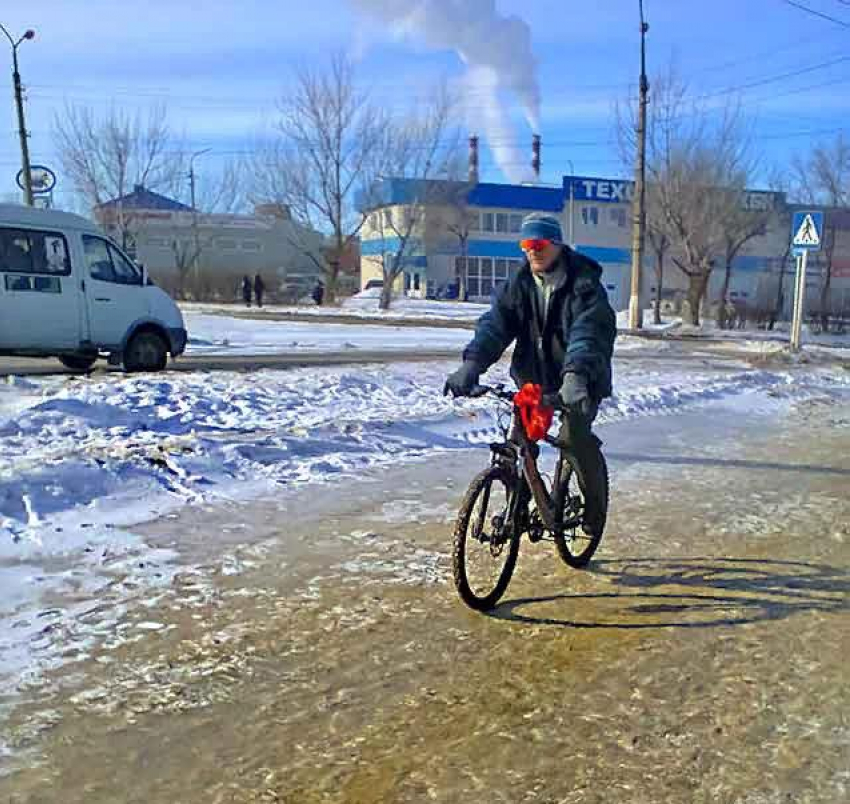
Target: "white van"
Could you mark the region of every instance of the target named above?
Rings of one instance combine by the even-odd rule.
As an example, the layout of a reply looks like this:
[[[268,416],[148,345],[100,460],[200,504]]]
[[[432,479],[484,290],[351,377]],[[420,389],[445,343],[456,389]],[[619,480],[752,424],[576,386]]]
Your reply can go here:
[[[134,263],[90,221],[73,214],[0,203],[0,355],[58,357],[65,366],[77,371],[88,371],[100,355],[107,354],[112,365],[122,363],[127,371],[159,371],[166,366],[168,353],[176,357],[185,350],[187,335],[183,319],[177,305],[164,291],[154,285]]]

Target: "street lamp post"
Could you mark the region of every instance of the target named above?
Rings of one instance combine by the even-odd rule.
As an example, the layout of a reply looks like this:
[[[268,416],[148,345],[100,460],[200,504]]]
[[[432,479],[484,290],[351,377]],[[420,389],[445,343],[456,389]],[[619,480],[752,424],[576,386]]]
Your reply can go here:
[[[197,157],[207,153],[212,149],[206,148],[193,153],[190,158],[190,168],[188,176],[190,183],[190,201],[192,209],[193,245],[193,250],[192,267],[196,285],[196,292],[200,292],[198,261],[200,249],[198,227],[198,215],[196,207],[195,182],[194,161]]]
[[[637,136],[637,145],[633,210],[631,293],[629,312],[629,324],[632,329],[642,328],[641,291],[641,281],[645,231],[645,156],[646,134],[646,110],[649,86],[646,74],[645,39],[649,26],[644,20],[643,7],[643,0],[639,0],[641,47],[641,65]]]
[[[22,36],[16,41],[1,23],[0,28],[9,40],[12,47],[13,61],[13,81],[19,127],[19,131],[22,159],[22,170],[26,205],[34,206],[28,146],[27,140],[28,136],[25,125],[22,86],[18,66],[17,49],[22,41],[34,39],[35,33],[32,29],[26,30]]]
[[[575,173],[572,160],[566,160],[570,168],[569,210],[569,244],[571,248],[575,248],[574,229],[574,183]]]

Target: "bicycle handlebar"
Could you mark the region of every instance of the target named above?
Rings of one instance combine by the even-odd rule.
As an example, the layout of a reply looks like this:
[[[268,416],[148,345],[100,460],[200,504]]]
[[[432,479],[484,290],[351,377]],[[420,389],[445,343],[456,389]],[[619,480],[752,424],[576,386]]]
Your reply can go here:
[[[513,402],[515,393],[504,390],[504,386],[490,386],[478,384],[472,388],[468,394],[469,398],[479,398],[486,395],[491,395],[502,400]]]
[[[515,392],[510,391],[506,391],[502,385],[494,386],[490,386],[478,384],[470,390],[468,396],[472,398],[479,398],[486,395],[492,395],[499,399],[513,403]],[[566,409],[558,393],[543,395],[542,402],[543,405],[561,411]]]

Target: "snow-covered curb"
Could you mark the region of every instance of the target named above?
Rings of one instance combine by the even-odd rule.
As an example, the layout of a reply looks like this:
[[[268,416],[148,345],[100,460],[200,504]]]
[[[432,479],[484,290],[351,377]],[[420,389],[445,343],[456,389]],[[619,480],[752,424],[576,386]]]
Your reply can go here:
[[[148,376],[96,375],[91,378],[14,380],[0,386],[0,555],[19,554],[25,543],[65,542],[54,528],[80,524],[130,524],[162,513],[175,504],[244,495],[295,482],[322,480],[438,450],[464,447],[492,434],[493,405],[485,400],[449,400],[440,393],[451,364],[400,364],[337,369]],[[604,404],[599,421],[663,411],[745,392],[783,386],[799,391],[847,384],[849,377],[822,372],[743,371],[728,375],[706,370],[662,375],[631,364],[618,368],[618,395]],[[490,373],[507,383],[504,367]]]
[[[490,308],[488,304],[450,302],[410,299],[395,299],[389,310],[384,311],[378,308],[377,298],[355,298],[346,300],[341,306],[312,306],[272,305],[261,308],[230,304],[183,302],[178,303],[185,314],[207,314],[232,315],[236,313],[247,313],[260,319],[280,315],[303,317],[307,320],[315,316],[357,318],[368,320],[405,319],[443,321],[474,321]]]

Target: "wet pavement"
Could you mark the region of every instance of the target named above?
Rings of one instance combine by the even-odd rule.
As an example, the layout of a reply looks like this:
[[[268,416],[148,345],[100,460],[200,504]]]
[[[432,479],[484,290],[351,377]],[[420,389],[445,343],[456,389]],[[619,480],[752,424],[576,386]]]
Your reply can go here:
[[[464,486],[488,457],[481,449],[454,451],[357,480],[314,486],[250,505],[188,510],[137,530],[159,548],[180,546],[181,560],[164,589],[126,609],[117,626],[79,658],[48,675],[50,683],[21,691],[2,728],[11,757],[0,756],[0,803],[47,802],[471,802],[734,802],[741,804],[846,801],[850,795],[850,610],[850,398],[819,392],[791,402],[778,390],[601,427],[612,472],[612,508],[608,531],[589,571],[574,571],[560,564],[552,543],[523,544],[517,571],[502,604],[490,616],[471,612],[460,605],[450,581],[450,526]]]

